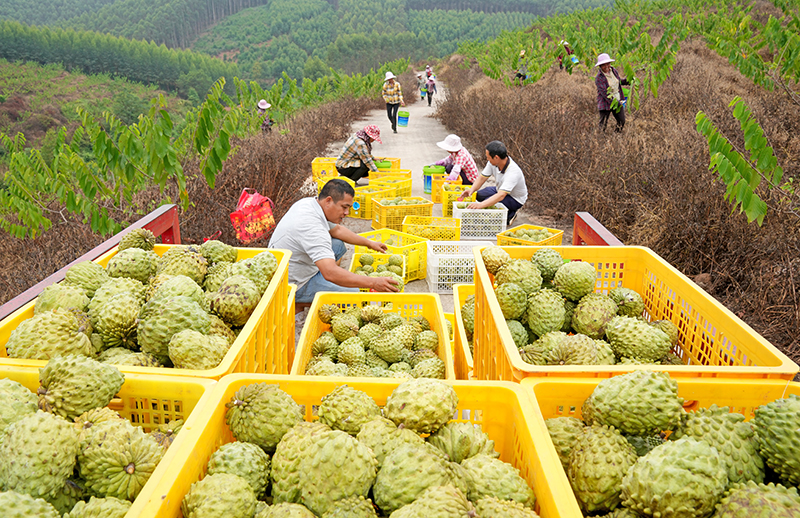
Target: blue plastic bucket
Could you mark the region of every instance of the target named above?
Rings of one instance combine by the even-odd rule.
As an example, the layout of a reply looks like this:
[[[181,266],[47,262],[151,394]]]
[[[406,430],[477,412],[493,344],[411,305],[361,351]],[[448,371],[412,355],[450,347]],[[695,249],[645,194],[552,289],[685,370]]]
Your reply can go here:
[[[440,176],[445,174],[446,170],[444,166],[433,165],[435,166],[423,166],[423,175],[424,181],[423,188],[423,192],[427,194],[432,194],[432,176],[435,175]]]
[[[398,114],[398,120],[397,125],[403,127],[408,127],[409,112],[405,111],[399,111]]]

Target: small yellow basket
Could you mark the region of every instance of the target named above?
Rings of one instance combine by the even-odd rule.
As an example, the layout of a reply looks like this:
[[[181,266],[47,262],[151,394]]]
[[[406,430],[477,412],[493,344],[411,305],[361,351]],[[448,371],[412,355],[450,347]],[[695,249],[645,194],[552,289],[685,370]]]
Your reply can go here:
[[[287,250],[255,248],[237,248],[239,261],[267,251],[271,252],[278,259],[278,267],[267,289],[252,314],[218,367],[205,370],[182,369],[161,367],[118,366],[119,370],[125,374],[141,374],[218,379],[227,374],[235,372],[252,372],[286,374],[291,365],[286,335],[287,329],[284,321],[287,311],[288,289],[288,264],[291,253]],[[47,361],[8,358],[5,346],[11,333],[23,321],[34,316],[35,298],[0,322],[0,365],[12,367],[27,367],[42,368]],[[119,251],[116,247],[94,261],[105,267],[109,260]],[[179,245],[156,245],[154,251],[160,256],[169,248]]]
[[[477,193],[474,193],[469,196],[459,200],[460,197],[464,190],[463,186],[461,186],[457,189],[452,189],[452,186],[444,185],[442,192],[442,212],[445,217],[453,217],[453,203],[458,201],[463,202],[475,202]]]
[[[664,371],[674,377],[743,378],[769,378],[791,380],[800,368],[796,364],[720,303],[648,248],[627,246],[567,246],[554,248],[564,259],[585,261],[593,265],[598,273],[594,292],[606,293],[615,287],[626,287],[638,292],[645,301],[645,317],[648,321],[671,320],[679,329],[678,345],[671,351],[683,360],[684,365],[577,365],[537,366],[523,361],[512,338],[493,288],[493,276],[487,271],[481,255],[482,248],[475,248],[476,297],[474,345],[474,372],[478,379],[518,381],[528,377],[588,377],[605,378],[634,370],[646,369]],[[529,259],[539,247],[512,247],[503,247],[512,258]]]
[[[356,186],[354,181],[347,177],[343,176],[339,176],[337,172],[337,176],[321,177],[316,179],[317,187],[317,194],[319,194],[324,186],[327,182],[333,179],[337,179],[342,180],[349,184],[349,185],[355,189]]]
[[[440,241],[460,241],[460,235],[461,221],[455,218],[423,216],[406,216],[403,221],[402,229],[404,233],[415,235],[431,240]]]
[[[459,186],[460,192],[464,192],[468,187],[463,185],[460,177],[453,181],[446,180],[446,176],[439,177],[439,176],[432,177],[431,199],[433,203],[442,203],[443,199],[442,197],[443,193],[442,189],[444,185],[448,185],[449,189],[455,190],[455,186]]]
[[[226,405],[240,388],[255,383],[276,384],[304,408],[305,421],[317,420],[316,410],[324,397],[337,387],[345,384],[372,397],[382,407],[400,381],[367,381],[361,378],[299,377],[236,374],[228,376],[216,385],[203,408],[202,419],[180,433],[185,435],[181,448],[175,450],[175,458],[168,467],[162,463],[152,477],[155,483],[151,491],[141,494],[127,515],[154,518],[173,518],[179,516],[181,503],[192,484],[204,477],[209,458],[221,445],[235,441],[225,421]],[[473,382],[453,381],[447,383],[452,385],[458,397],[458,405],[454,421],[478,424],[493,442],[501,460],[511,463],[534,491],[536,501],[535,510],[541,518],[582,517],[541,416],[527,393],[517,384],[497,382]]]
[[[393,201],[392,199],[373,199],[373,208],[372,229],[388,228],[402,232],[402,227],[403,221],[406,216],[432,216],[433,203],[431,201],[421,197],[401,197],[405,201],[414,200],[423,203],[418,203],[411,205],[394,205],[384,204]]]
[[[393,253],[403,254],[406,258],[405,266],[406,272],[405,283],[413,280],[426,278],[426,245],[427,239],[422,238],[390,229],[386,228],[358,234],[370,240],[386,244],[389,252]],[[372,250],[364,246],[355,246],[355,253],[368,253]]]
[[[379,169],[379,172],[370,172],[368,178],[371,183],[375,180],[381,180],[385,178],[390,178],[394,177],[407,179],[408,180],[412,180],[412,171],[403,169]]]
[[[323,332],[330,330],[330,325],[322,322],[318,317],[320,307],[325,304],[335,304],[344,309],[354,305],[372,304],[381,306],[385,313],[396,313],[406,319],[417,316],[423,316],[429,321],[431,330],[436,332],[439,337],[438,356],[444,362],[446,379],[454,381],[453,360],[440,299],[438,295],[426,293],[342,293],[322,292],[317,294],[310,308],[301,334],[297,352],[291,371],[291,375],[304,375],[307,363],[312,358],[312,345]]]
[[[526,224],[522,224],[506,230],[497,235],[497,246],[558,246],[562,244],[563,232],[562,230]],[[547,230],[552,236],[537,242],[532,241],[511,236],[514,232],[524,229],[531,230],[542,229]]]
[[[475,380],[473,370],[473,357],[469,347],[468,338],[464,324],[461,309],[465,303],[467,298],[475,293],[475,284],[458,284],[453,286],[453,290],[454,318],[455,322],[454,333],[454,364],[456,379],[463,380]]]
[[[388,176],[370,181],[368,185],[387,190],[390,193],[385,196],[387,197],[407,197],[412,195],[412,179],[399,176]]]
[[[379,186],[375,186],[371,185],[355,187],[354,203],[347,216],[362,219],[371,219],[373,212],[373,199],[387,197],[393,195],[392,189]],[[357,202],[358,209],[354,208]]]
[[[373,267],[377,267],[379,265],[387,265],[391,254],[383,254],[372,251],[368,252],[362,253],[354,253],[349,267],[349,271],[356,274],[356,270],[360,265],[360,258],[364,255],[368,254],[373,256],[374,262],[372,263]],[[404,285],[400,292],[403,292],[405,287],[406,267],[405,256],[402,267],[402,274],[401,276],[404,280]],[[366,288],[360,288],[360,292],[369,292],[370,290]]]
[[[316,157],[312,162],[312,175],[315,180],[324,177],[336,177],[338,174],[335,164],[337,160],[337,157]]]

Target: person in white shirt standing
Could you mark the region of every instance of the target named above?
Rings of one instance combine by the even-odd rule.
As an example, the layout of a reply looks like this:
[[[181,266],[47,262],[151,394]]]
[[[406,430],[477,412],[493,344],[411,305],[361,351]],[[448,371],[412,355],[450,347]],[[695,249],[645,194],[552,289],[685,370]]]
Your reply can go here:
[[[372,277],[356,275],[339,266],[338,262],[346,253],[345,243],[364,246],[383,254],[388,250],[385,244],[369,240],[353,232],[340,224],[353,204],[354,189],[343,180],[331,179],[321,190],[318,198],[304,198],[295,203],[277,224],[269,243],[269,248],[288,249],[292,254],[289,260],[288,281],[297,285],[296,302],[305,303],[313,302],[316,292],[357,292],[359,288],[367,288],[373,291],[384,292],[399,291],[395,280],[385,277]]]
[[[463,192],[462,197],[470,196],[475,192],[477,201],[470,204],[467,208],[472,209],[481,209],[501,203],[508,209],[508,225],[513,220],[517,212],[527,200],[528,194],[525,178],[519,166],[509,156],[505,145],[499,141],[492,141],[486,145],[485,150],[487,164],[470,189]],[[494,177],[495,186],[481,188],[489,177]]]

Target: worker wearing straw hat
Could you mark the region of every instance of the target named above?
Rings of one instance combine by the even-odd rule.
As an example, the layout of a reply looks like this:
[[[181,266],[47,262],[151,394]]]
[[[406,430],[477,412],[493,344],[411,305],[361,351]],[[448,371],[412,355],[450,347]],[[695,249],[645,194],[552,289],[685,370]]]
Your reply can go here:
[[[559,68],[562,69],[564,68],[563,60],[565,56],[572,56],[574,52],[570,46],[569,42],[565,40],[561,40],[559,43],[560,46],[563,46],[564,50],[564,54],[560,54],[558,57]],[[577,59],[570,58],[573,63],[577,63]]]
[[[516,85],[518,78],[521,86],[527,78],[528,72],[528,63],[527,58],[525,55],[525,51],[524,49],[520,51],[518,62],[518,67],[514,78],[514,82]]]
[[[624,102],[626,99],[622,86],[630,84],[628,80],[621,78],[616,69],[610,65],[614,60],[606,53],[602,53],[598,56],[596,65],[599,69],[595,82],[597,89],[597,103],[600,116],[599,125],[601,131],[605,131],[609,117],[612,113],[617,122],[615,132],[620,132],[623,128],[625,124],[625,115]]]
[[[389,119],[391,123],[393,132],[397,133],[397,115],[400,105],[405,106],[400,83],[396,80],[396,76],[391,72],[387,71],[385,77],[382,93],[383,98],[386,103],[387,113]]]
[[[258,114],[264,116],[261,126],[262,132],[270,132],[273,124],[274,123],[267,112],[267,109],[271,107],[271,104],[266,101],[265,99],[261,99],[257,105],[258,110]]]
[[[370,171],[375,172],[379,171],[372,155],[372,142],[382,143],[380,136],[380,129],[375,125],[367,125],[363,129],[358,131],[347,140],[342,151],[338,157],[335,165],[339,175],[349,177],[354,183],[363,177],[368,176]]]
[[[447,157],[434,163],[434,165],[444,166],[447,174],[447,180],[453,181],[461,177],[463,185],[471,185],[477,180],[479,173],[475,160],[466,148],[462,145],[460,137],[454,134],[450,134],[441,142],[437,142],[437,146],[450,153]]]

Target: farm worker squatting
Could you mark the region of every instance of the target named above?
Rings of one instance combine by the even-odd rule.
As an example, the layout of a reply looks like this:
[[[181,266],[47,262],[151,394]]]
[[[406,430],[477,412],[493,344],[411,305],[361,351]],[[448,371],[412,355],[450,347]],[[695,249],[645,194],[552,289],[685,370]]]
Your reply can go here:
[[[387,113],[389,119],[391,123],[393,132],[397,133],[397,117],[399,106],[406,106],[403,98],[402,89],[400,83],[396,80],[396,76],[391,72],[386,72],[382,93],[382,97],[386,103]]]
[[[513,220],[517,212],[527,200],[528,194],[524,176],[520,168],[508,155],[505,145],[499,141],[492,141],[486,145],[485,152],[487,164],[471,188],[463,192],[461,197],[467,197],[476,192],[476,201],[468,205],[467,209],[483,209],[501,202],[508,210],[508,225]],[[495,186],[480,188],[489,177],[494,177]]]
[[[474,159],[467,149],[462,145],[461,140],[457,135],[451,134],[446,137],[443,142],[437,142],[437,146],[449,152],[448,156],[434,163],[434,165],[444,166],[447,176],[447,181],[453,181],[460,177],[463,185],[472,185],[477,179],[479,175],[478,169]]]
[[[357,132],[347,140],[335,164],[336,168],[340,176],[345,176],[356,182],[363,177],[368,177],[370,171],[375,172],[379,171],[372,155],[372,142],[382,143],[380,136],[380,129],[375,125],[369,125]]]
[[[379,253],[384,253],[388,250],[385,244],[369,240],[353,232],[340,224],[353,204],[354,189],[343,180],[333,179],[325,184],[317,198],[311,197],[302,199],[295,203],[278,223],[269,242],[269,247],[291,250],[288,271],[289,282],[297,285],[296,302],[311,303],[317,292],[358,292],[360,287],[380,292],[398,291],[397,282],[387,277],[372,277],[355,275],[337,264],[346,253],[345,243],[367,247]]]

